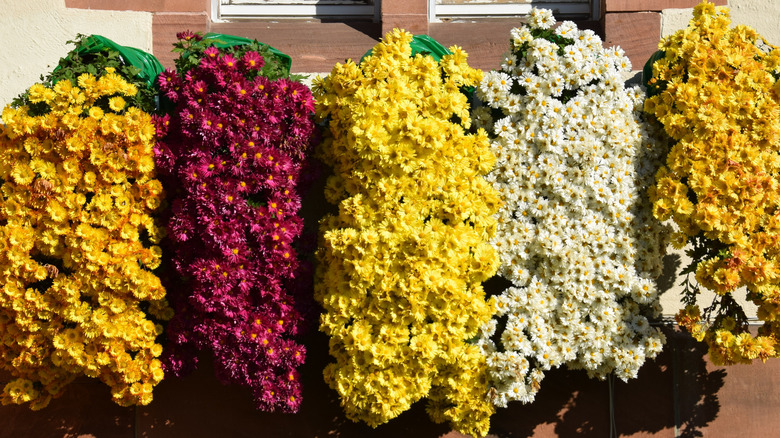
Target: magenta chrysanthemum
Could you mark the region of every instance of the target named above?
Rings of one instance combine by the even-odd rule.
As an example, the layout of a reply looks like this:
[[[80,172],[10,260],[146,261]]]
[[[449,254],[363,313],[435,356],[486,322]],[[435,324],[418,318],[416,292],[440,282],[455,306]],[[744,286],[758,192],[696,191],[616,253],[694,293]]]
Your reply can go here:
[[[190,71],[161,74],[159,82],[162,93],[177,105],[170,118],[158,118],[158,129],[164,135],[156,150],[161,176],[169,185],[171,212],[167,224],[172,251],[171,263],[183,281],[171,290],[176,313],[167,330],[169,344],[164,357],[166,370],[180,376],[195,367],[200,349],[212,352],[217,374],[221,381],[250,387],[260,410],[296,412],[299,406],[301,389],[297,369],[303,362],[306,349],[293,340],[301,317],[294,304],[295,277],[299,274],[299,264],[293,243],[302,231],[302,221],[297,215],[301,201],[295,187],[315,129],[312,121],[313,100],[307,87],[287,79],[272,80],[255,74],[265,62],[256,51],[229,54],[212,47],[205,49],[200,63]]]

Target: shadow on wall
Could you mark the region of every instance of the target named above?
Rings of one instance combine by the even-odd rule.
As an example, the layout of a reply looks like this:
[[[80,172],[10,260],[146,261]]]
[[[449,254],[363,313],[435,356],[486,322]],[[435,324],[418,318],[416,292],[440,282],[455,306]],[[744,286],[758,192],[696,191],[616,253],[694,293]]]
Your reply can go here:
[[[646,364],[640,371],[638,378],[626,382],[615,380],[612,396],[614,427],[617,436],[673,431],[677,425],[681,436],[689,438],[703,436],[700,429],[714,420],[720,411],[718,392],[725,382],[726,370],[707,371],[706,348],[685,333],[666,328],[667,344],[664,351],[653,361]],[[608,382],[586,378],[585,372],[560,369],[547,373],[536,401],[528,406],[510,404],[509,408],[501,410],[493,417],[491,432],[495,437],[601,437],[610,436],[610,392]]]
[[[113,404],[106,386],[94,380],[80,378],[68,387],[64,396],[42,411],[32,413],[27,407],[9,406],[0,408],[0,437],[146,437],[150,438],[173,437],[344,437],[463,437],[445,426],[433,424],[428,418],[422,401],[392,421],[375,429],[349,420],[343,415],[336,393],[328,388],[322,380],[321,371],[330,360],[327,351],[327,338],[319,333],[310,333],[307,339],[308,361],[301,371],[304,381],[304,400],[299,414],[275,414],[255,411],[250,395],[241,387],[221,385],[214,377],[210,361],[205,357],[196,372],[186,378],[165,380],[155,390],[155,399],[150,406],[125,409]],[[643,366],[638,378],[626,383],[616,380],[613,393],[615,429],[620,436],[671,431],[677,426],[681,437],[703,437],[702,429],[716,418],[720,410],[718,392],[723,385],[726,371],[722,369],[708,372],[705,358],[706,349],[683,332],[667,330],[668,341],[666,349],[656,360]],[[490,436],[495,438],[536,437],[606,437],[610,430],[610,399],[608,382],[588,379],[584,372],[560,369],[548,372],[536,401],[529,405],[514,403],[494,414]]]
[[[219,436],[242,437],[258,436],[279,437],[442,437],[455,438],[463,435],[429,421],[422,401],[394,420],[375,429],[349,420],[342,413],[336,394],[325,385],[321,378],[321,370],[328,361],[325,336],[318,333],[309,337],[309,361],[303,370],[305,395],[301,410],[298,414],[271,414],[254,411],[250,397],[240,388],[223,386],[215,381],[207,359],[196,373],[184,379],[163,382],[156,391],[154,404],[138,409],[137,437],[208,437]],[[669,347],[655,362],[645,365],[638,378],[627,383],[617,382],[614,387],[615,429],[620,436],[673,430],[677,424],[681,437],[703,437],[699,429],[716,418],[720,408],[717,393],[722,386],[726,373],[723,369],[707,373],[704,357],[705,349],[683,333],[668,331]],[[548,373],[536,401],[531,405],[510,404],[509,408],[500,410],[493,418],[490,436],[499,438],[572,436],[607,437],[610,429],[608,382],[589,379],[580,371],[556,370]]]
[[[249,392],[240,387],[221,385],[215,378],[209,358],[204,357],[197,371],[185,378],[164,380],[155,390],[154,400],[148,407],[122,408],[111,402],[108,387],[95,380],[80,378],[68,387],[64,395],[42,411],[32,413],[27,407],[11,406],[0,407],[0,437],[93,437],[97,438],[144,437],[305,437],[309,438],[396,437],[462,437],[445,426],[432,423],[425,412],[424,402],[420,402],[394,420],[375,429],[351,421],[344,416],[336,393],[323,382],[322,371],[329,361],[327,336],[317,332],[315,322],[303,339],[308,349],[306,364],[300,369],[304,387],[304,398],[299,414],[276,414],[256,411]],[[589,379],[583,371],[555,370],[548,372],[536,401],[528,406],[516,402],[494,414],[490,436],[494,438],[576,436],[601,438],[609,435],[611,423],[619,436],[679,430],[682,437],[703,436],[702,430],[717,417],[720,411],[718,392],[723,387],[726,371],[722,369],[711,371],[705,358],[706,347],[696,342],[686,333],[666,328],[667,346],[657,359],[644,365],[637,378],[626,383],[617,380],[612,388],[613,422],[610,416],[610,386],[607,381]],[[334,211],[322,198],[324,178],[320,176],[311,184],[303,203],[306,208],[302,212],[309,234],[316,233],[316,224],[325,211]],[[679,260],[667,259],[667,269],[675,270]],[[0,374],[0,382],[8,382],[8,374]],[[315,306],[312,321],[318,320]]]
[[[353,29],[378,42],[383,36],[381,30],[381,23],[374,22],[369,19],[359,20],[360,19],[348,20],[333,18],[324,18],[320,20],[323,23],[341,23]]]

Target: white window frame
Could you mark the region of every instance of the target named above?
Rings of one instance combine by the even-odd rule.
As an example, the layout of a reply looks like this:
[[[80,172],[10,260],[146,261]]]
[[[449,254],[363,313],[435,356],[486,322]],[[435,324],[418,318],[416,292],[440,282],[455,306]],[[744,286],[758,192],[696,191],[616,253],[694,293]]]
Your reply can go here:
[[[285,4],[255,5],[249,4],[223,5],[220,0],[211,0],[212,10],[212,21],[221,22],[244,19],[259,18],[326,18],[330,17],[351,18],[370,18],[377,22],[380,18],[380,0],[374,0],[374,5],[293,5]]]
[[[591,0],[587,3],[563,3],[547,2],[535,4],[528,0],[523,3],[471,3],[444,5],[437,5],[435,0],[429,0],[428,14],[429,22],[440,22],[444,19],[460,19],[494,17],[504,17],[528,15],[534,6],[553,10],[557,16],[580,16],[587,17],[592,20],[598,20],[600,16],[600,0]]]

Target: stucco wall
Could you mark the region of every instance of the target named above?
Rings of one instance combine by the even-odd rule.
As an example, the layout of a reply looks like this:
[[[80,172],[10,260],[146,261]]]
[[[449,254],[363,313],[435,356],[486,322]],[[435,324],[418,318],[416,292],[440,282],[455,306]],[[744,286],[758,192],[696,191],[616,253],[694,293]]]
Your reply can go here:
[[[780,46],[780,28],[777,24],[780,17],[780,2],[776,0],[729,0],[728,4],[731,14],[732,23],[749,25],[758,31],[771,44]],[[662,36],[667,36],[680,29],[685,28],[692,16],[692,9],[667,9],[662,12],[661,29]]]
[[[67,40],[72,40],[78,33],[103,35],[122,45],[132,46],[147,51],[152,50],[152,14],[147,12],[83,10],[66,8],[63,0],[23,0],[19,1],[4,1],[2,14],[0,14],[0,34],[3,38],[0,53],[0,107],[3,107],[55,66],[58,60],[74,47],[66,44]]]

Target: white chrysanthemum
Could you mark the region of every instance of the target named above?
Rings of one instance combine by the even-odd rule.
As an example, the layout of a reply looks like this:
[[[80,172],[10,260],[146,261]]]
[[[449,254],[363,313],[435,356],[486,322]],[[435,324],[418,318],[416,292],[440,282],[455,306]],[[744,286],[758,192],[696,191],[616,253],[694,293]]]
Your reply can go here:
[[[571,21],[563,21],[555,30],[555,34],[565,38],[571,39],[575,34],[578,30],[576,24]]]
[[[515,28],[510,32],[511,38],[514,48],[519,48],[525,43],[533,41],[533,36],[528,28],[524,27],[520,28]]]
[[[503,61],[501,65],[501,68],[503,71],[514,72],[517,67],[517,59],[515,55],[510,52],[509,53],[505,53],[503,57]]]
[[[510,90],[513,80],[508,74],[500,71],[493,71],[485,74],[479,88],[481,99],[494,108],[505,106],[510,94]]]
[[[526,55],[528,59],[533,61],[535,68],[541,73],[545,73],[553,71],[560,66],[558,51],[558,47],[555,43],[542,39],[535,39],[530,44],[528,51]]]
[[[555,20],[551,10],[546,9],[534,8],[530,12],[528,23],[531,28],[542,29],[548,29],[555,25]]]
[[[502,195],[504,203],[499,212],[497,233],[493,241],[502,263],[498,273],[514,285],[495,298],[497,314],[505,322],[486,326],[478,343],[488,355],[493,388],[491,397],[499,407],[513,400],[532,401],[546,370],[564,365],[586,370],[590,376],[603,377],[612,372],[624,379],[635,377],[642,364],[659,353],[665,337],[647,320],[659,314],[658,296],[653,279],[661,272],[665,228],[652,218],[645,193],[659,164],[662,148],[639,118],[644,97],[638,88],[626,89],[619,76],[629,62],[620,48],[604,49],[598,36],[565,21],[554,33],[570,41],[558,44],[538,37],[555,22],[550,11],[534,10],[527,26],[512,31],[513,50],[507,54],[500,71],[487,73],[476,95],[486,106],[473,111],[478,125],[491,125],[492,145],[498,163],[488,179]]]

